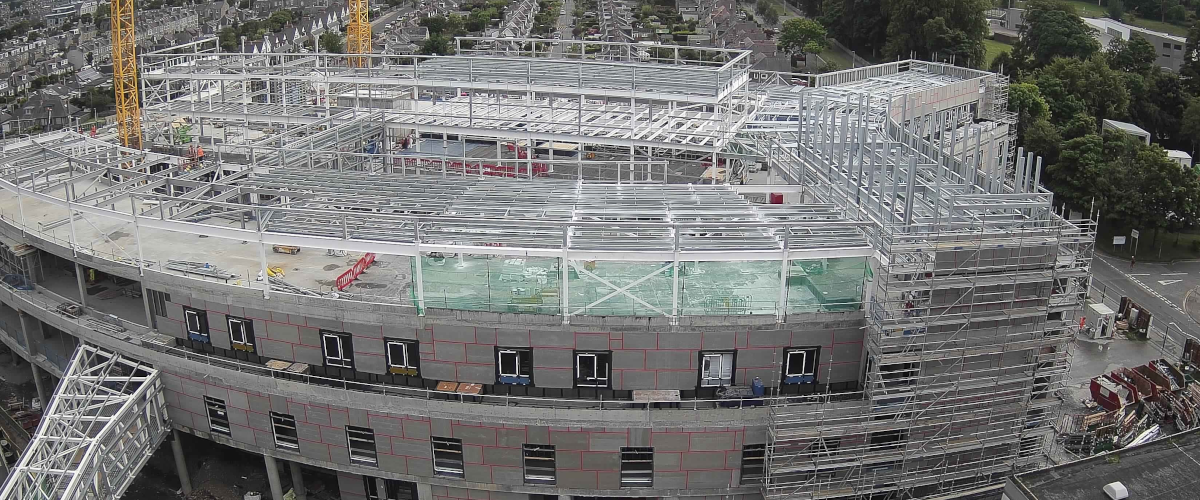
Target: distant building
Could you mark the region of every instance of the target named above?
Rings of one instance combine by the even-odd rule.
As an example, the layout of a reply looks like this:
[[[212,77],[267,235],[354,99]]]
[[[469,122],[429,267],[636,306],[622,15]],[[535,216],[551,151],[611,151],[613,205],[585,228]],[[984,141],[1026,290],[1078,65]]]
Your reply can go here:
[[[1140,139],[1149,146],[1151,137],[1149,132],[1131,123],[1107,119],[1103,119],[1103,129],[1124,132]]]
[[[1084,22],[1097,30],[1097,38],[1103,47],[1107,47],[1110,42],[1115,38],[1128,41],[1135,32],[1155,47],[1158,57],[1156,64],[1160,67],[1173,71],[1178,72],[1184,60],[1186,42],[1186,38],[1129,25],[1107,18],[1100,18],[1096,19],[1084,18]]]
[[[1166,150],[1167,156],[1170,160],[1180,164],[1183,169],[1192,169],[1193,165],[1193,158],[1189,153],[1178,150]]]

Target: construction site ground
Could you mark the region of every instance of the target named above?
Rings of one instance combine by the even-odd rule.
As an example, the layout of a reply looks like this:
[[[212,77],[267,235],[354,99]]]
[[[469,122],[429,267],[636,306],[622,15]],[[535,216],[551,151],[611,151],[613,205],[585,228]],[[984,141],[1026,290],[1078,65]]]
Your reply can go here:
[[[176,474],[170,443],[163,443],[122,498],[124,500],[243,500],[247,492],[256,491],[261,493],[264,499],[271,499],[264,461],[260,455],[253,454],[187,435],[181,435],[194,491],[185,497],[180,490],[180,483]],[[336,500],[340,498],[336,476],[328,472],[320,472],[314,469],[304,469],[304,477],[309,500]],[[292,484],[288,468],[284,461],[278,461],[281,467],[280,476],[286,494],[290,490]]]

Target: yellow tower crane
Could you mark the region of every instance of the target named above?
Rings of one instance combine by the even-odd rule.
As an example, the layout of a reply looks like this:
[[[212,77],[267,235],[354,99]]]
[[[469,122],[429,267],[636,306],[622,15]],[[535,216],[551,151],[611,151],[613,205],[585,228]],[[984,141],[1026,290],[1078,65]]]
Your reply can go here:
[[[369,14],[368,0],[348,0],[348,14],[349,18],[346,48],[348,54],[372,54],[372,35]],[[354,67],[365,67],[369,65],[369,57],[350,57],[349,64]]]
[[[141,149],[142,143],[136,50],[134,4],[133,0],[110,0],[112,41],[112,53],[117,126],[121,144],[129,148]]]

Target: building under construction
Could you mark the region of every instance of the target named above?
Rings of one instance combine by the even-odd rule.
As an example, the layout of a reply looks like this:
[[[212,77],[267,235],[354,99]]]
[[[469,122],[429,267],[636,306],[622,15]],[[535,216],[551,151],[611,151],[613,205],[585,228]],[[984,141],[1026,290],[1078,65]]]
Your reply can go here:
[[[302,497],[304,474],[336,474],[343,499],[532,499],[546,497],[731,497],[785,499],[928,499],[1000,487],[1006,475],[1042,464],[1089,280],[1096,223],[1059,206],[1040,184],[1041,160],[1014,148],[1005,76],[912,59],[816,76],[753,71],[749,51],[594,42],[459,38],[457,56],[226,54],[211,40],[139,55],[144,149],[133,149],[67,132],[5,144],[0,152],[0,260],[4,267],[0,340],[63,383],[40,382],[47,420],[4,487],[5,498],[34,498],[38,491],[69,492],[68,498],[110,498],[124,490],[145,458],[137,454],[169,439],[184,472],[189,454],[170,433],[185,433],[264,456],[275,500],[293,486]],[[88,397],[111,402],[95,415],[72,407]],[[289,464],[293,485],[280,482],[281,461]]]

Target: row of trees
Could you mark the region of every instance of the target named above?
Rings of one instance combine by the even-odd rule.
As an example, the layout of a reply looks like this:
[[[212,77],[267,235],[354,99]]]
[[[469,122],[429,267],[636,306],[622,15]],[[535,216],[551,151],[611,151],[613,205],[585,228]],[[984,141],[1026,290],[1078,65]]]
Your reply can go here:
[[[1120,226],[1159,231],[1177,231],[1195,225],[1200,214],[1200,184],[1195,173],[1168,159],[1162,147],[1193,150],[1200,137],[1200,100],[1194,79],[1181,79],[1179,75],[1158,68],[1156,48],[1136,34],[1127,42],[1116,38],[1105,52],[1072,5],[1058,0],[1030,0],[1020,38],[1010,53],[1002,53],[992,62],[992,69],[1010,75],[1009,109],[1017,114],[1018,143],[1044,157],[1044,182],[1055,194],[1057,202],[1084,212],[1093,206],[1108,220]],[[1148,131],[1156,144],[1150,146],[1130,135],[1104,130],[1103,119],[1127,120]],[[1192,37],[1188,46],[1193,46],[1197,37]]]
[[[798,0],[801,9],[828,29],[829,35],[854,50],[878,59],[889,60],[914,56],[923,59],[953,60],[962,65],[983,65],[985,50],[983,41],[989,33],[985,10],[993,7],[992,0]]]

